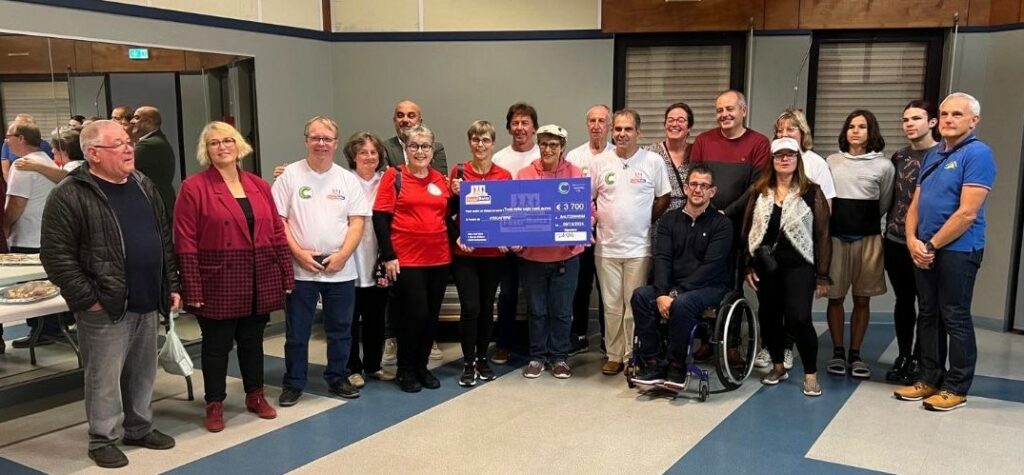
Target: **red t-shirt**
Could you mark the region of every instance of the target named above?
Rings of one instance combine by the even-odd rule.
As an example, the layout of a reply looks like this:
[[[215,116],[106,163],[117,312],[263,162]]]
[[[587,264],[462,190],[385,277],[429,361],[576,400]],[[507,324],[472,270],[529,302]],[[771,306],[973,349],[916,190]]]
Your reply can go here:
[[[470,160],[461,165],[463,172],[463,181],[500,180],[511,180],[512,176],[509,171],[495,164],[492,165],[489,171],[485,174],[480,174],[475,171],[471,164]],[[496,248],[474,248],[473,252],[467,253],[461,250],[458,246],[453,244],[453,251],[456,255],[479,257],[500,257],[505,255]],[[456,179],[458,175],[458,165],[450,171],[450,179]]]
[[[742,195],[761,173],[770,161],[770,143],[767,137],[751,129],[747,129],[744,134],[735,139],[725,138],[720,129],[716,128],[700,134],[695,140],[691,148],[689,158],[692,164],[706,164],[715,174],[715,184],[718,190],[712,200],[715,207],[731,215],[737,211],[741,212],[746,203],[739,202]]]
[[[410,173],[407,167],[401,165],[402,181],[400,193],[396,200],[395,187],[395,167],[389,168],[382,177],[373,210],[392,213],[391,240],[400,265],[404,267],[423,267],[449,264],[451,260],[445,217],[448,212],[448,200],[451,194],[445,177],[438,171],[431,169],[426,177],[420,178]]]

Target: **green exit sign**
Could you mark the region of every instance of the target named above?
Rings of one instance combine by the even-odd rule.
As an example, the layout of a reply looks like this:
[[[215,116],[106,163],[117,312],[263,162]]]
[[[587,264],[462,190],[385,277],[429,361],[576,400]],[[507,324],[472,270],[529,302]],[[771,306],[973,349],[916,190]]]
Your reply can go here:
[[[129,59],[134,60],[149,60],[149,52],[148,48],[129,48],[128,53]]]

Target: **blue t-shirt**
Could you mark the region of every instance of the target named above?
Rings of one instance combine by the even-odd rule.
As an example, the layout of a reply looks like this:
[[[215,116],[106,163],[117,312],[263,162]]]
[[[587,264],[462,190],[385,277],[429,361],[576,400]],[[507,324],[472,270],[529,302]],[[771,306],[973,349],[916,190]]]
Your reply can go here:
[[[12,162],[18,158],[11,153],[9,149],[8,144],[4,142],[0,151],[0,159],[6,160]],[[45,153],[53,160],[53,153],[51,145],[46,141],[40,141],[40,149]]]
[[[991,190],[996,176],[996,165],[992,149],[971,134],[962,142],[950,150],[942,150],[944,146],[933,147],[923,159],[918,184],[920,191],[918,207],[918,217],[917,238],[925,242],[932,238],[959,207],[962,188],[966,186],[976,186]],[[944,250],[968,252],[985,248],[985,221],[987,200],[978,211],[977,218],[967,231],[954,241],[943,247]]]

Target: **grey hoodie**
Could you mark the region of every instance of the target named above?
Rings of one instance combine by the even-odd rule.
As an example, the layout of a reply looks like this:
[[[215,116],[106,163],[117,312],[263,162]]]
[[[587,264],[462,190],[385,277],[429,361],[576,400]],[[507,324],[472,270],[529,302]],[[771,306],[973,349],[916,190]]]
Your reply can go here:
[[[835,184],[836,195],[832,203],[831,230],[833,236],[865,236],[881,234],[881,217],[888,209],[891,203],[895,169],[891,161],[880,152],[871,152],[861,155],[853,155],[843,152],[830,155],[827,159]]]

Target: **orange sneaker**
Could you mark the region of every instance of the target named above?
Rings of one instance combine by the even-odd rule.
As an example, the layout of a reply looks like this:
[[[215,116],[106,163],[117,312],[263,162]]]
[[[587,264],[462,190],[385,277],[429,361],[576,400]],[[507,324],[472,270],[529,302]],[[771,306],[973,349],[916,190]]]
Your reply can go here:
[[[938,393],[924,400],[923,405],[926,409],[934,411],[950,411],[966,405],[967,399],[965,395],[960,395],[944,390],[943,390]]]
[[[895,391],[893,396],[897,399],[905,401],[918,401],[932,396],[938,393],[938,389],[930,384],[918,381],[912,386],[905,387]]]

